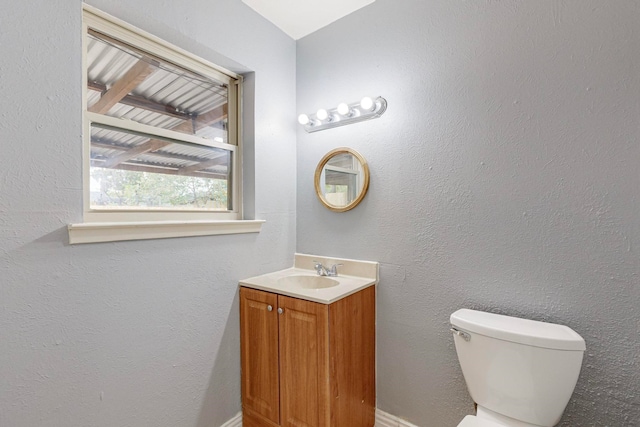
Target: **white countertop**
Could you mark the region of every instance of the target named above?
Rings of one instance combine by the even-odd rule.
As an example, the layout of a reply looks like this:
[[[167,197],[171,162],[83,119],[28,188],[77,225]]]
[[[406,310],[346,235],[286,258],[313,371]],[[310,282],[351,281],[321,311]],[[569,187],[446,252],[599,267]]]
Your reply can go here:
[[[294,267],[241,280],[238,284],[242,286],[320,303],[329,304],[348,296],[377,283],[378,279],[378,264],[373,262],[343,259],[297,254],[293,265],[310,264],[309,268]],[[329,278],[340,282],[337,286],[319,289],[310,289],[297,286],[289,281],[279,281],[279,279],[289,276],[318,276],[313,267],[313,263],[308,260],[313,259],[329,267],[333,264],[343,264],[338,270],[342,269],[347,272],[362,272],[363,276],[341,275]]]

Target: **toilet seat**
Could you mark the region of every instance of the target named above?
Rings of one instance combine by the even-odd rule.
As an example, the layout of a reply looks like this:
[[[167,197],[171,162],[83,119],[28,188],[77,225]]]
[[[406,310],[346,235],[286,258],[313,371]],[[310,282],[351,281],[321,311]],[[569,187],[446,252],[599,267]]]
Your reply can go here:
[[[488,420],[479,418],[475,416],[467,415],[457,427],[506,427],[502,424],[499,424],[495,422]]]

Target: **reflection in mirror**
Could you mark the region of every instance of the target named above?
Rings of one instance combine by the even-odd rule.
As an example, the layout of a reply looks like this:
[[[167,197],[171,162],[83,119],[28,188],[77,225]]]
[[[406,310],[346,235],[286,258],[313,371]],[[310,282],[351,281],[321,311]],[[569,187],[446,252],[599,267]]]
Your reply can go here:
[[[322,188],[323,195],[328,202],[333,205],[343,207],[354,201],[362,188],[363,184],[362,167],[357,159],[349,153],[344,153],[335,156],[329,160],[323,169],[324,181],[321,176],[321,182],[325,182]]]
[[[364,197],[367,191],[369,182],[369,173],[367,164],[363,157],[354,150],[347,148],[340,148],[332,151],[323,158],[316,169],[315,184],[317,194],[321,202],[328,208],[334,211],[341,212],[354,208]]]

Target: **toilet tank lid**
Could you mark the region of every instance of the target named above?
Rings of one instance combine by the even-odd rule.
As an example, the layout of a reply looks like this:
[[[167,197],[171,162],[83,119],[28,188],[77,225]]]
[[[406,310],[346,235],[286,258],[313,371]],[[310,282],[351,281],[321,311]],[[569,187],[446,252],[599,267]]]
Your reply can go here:
[[[583,351],[587,348],[584,339],[577,333],[567,326],[525,319],[467,309],[461,309],[450,315],[450,321],[452,325],[466,331],[506,341],[544,348],[560,350]]]

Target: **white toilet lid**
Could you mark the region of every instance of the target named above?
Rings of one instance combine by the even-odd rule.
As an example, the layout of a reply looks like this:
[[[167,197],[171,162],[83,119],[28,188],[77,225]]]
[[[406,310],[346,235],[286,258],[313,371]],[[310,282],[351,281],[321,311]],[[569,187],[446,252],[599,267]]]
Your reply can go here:
[[[458,426],[459,427],[504,427],[504,425],[496,423],[495,422],[469,415],[470,416],[466,416]]]

